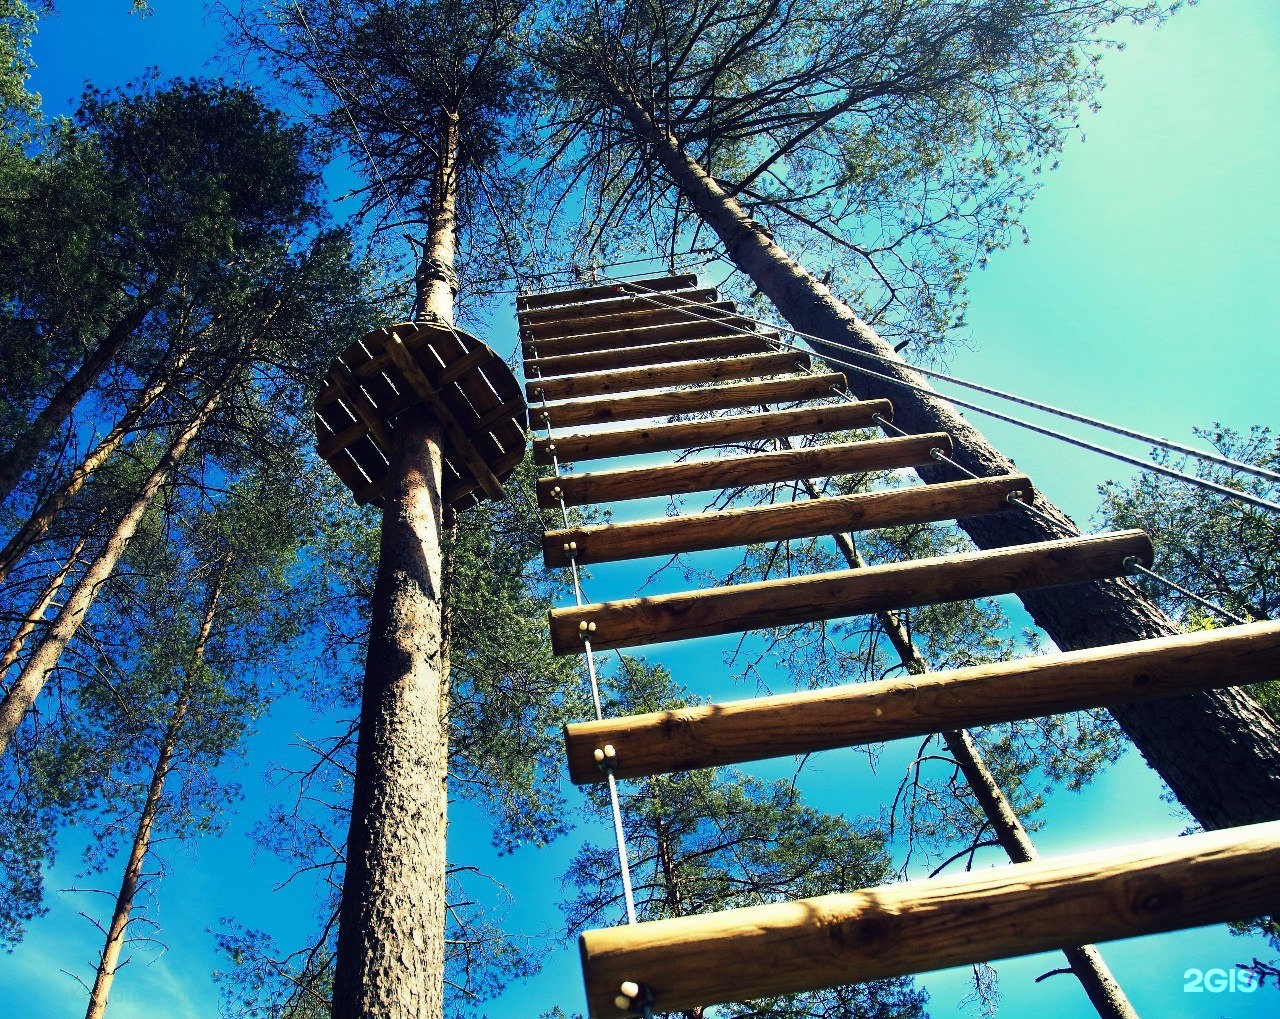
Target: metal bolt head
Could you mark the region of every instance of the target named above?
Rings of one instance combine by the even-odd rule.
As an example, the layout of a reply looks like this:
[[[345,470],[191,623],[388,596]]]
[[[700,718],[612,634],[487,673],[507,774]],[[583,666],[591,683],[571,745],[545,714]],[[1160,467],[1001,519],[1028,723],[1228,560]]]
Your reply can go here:
[[[621,994],[626,996],[629,999],[633,999],[639,995],[640,991],[639,985],[633,981],[625,981],[621,983],[619,990]]]

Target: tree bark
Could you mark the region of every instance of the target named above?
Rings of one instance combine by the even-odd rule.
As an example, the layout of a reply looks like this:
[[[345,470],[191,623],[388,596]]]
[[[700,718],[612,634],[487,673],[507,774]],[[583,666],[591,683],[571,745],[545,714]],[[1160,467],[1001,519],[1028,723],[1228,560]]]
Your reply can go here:
[[[108,579],[128,546],[147,511],[192,442],[220,402],[234,373],[230,373],[208,396],[197,412],[175,435],[169,447],[135,497],[100,551],[76,584],[63,607],[32,654],[12,687],[0,702],[0,753],[4,752],[69,643],[79,629],[94,601],[99,587]]]
[[[189,349],[176,356],[172,363],[157,368],[138,397],[116,424],[65,480],[31,515],[0,551],[0,584],[6,579],[22,555],[43,536],[61,511],[97,470],[118,450],[125,438],[174,381],[178,372],[194,351]]]
[[[44,614],[53,603],[71,571],[75,568],[91,534],[87,533],[78,540],[64,565],[53,574],[44,589],[0,658],[0,682],[17,660],[27,639],[44,618]]]
[[[1112,712],[1122,728],[1191,814],[1207,829],[1248,824],[1280,817],[1280,724],[1243,691],[1227,690],[1116,707]],[[606,79],[600,83],[700,217],[716,232],[732,262],[758,286],[792,327],[896,362],[874,362],[875,372],[930,389],[873,330],[783,250],[629,93]],[[1173,634],[1179,629],[1128,581],[1106,581],[1044,589],[1019,595],[1029,614],[1063,651]],[[1016,467],[942,399],[886,383],[870,384],[859,373],[849,372],[850,389],[862,398],[892,398],[895,424],[911,434],[946,430],[955,442],[954,460],[980,477],[1012,473]],[[1053,539],[1079,533],[1067,515],[1042,498],[1036,504],[1054,523],[1025,514],[1011,513],[959,520],[960,525],[981,550]],[[964,476],[942,463],[916,468],[924,481],[957,480]],[[811,343],[817,353],[846,361],[852,356],[818,340]]]
[[[55,433],[68,419],[75,407],[138,328],[168,284],[156,281],[140,296],[129,313],[113,326],[89,354],[81,365],[60,387],[30,425],[17,439],[13,447],[0,458],[0,504],[5,501]]]
[[[341,895],[332,1016],[336,1019],[441,1019],[444,1009],[448,731],[448,649],[444,626],[443,570],[442,429],[419,405],[397,419],[385,491],[380,551],[363,690],[346,867]],[[458,116],[446,113],[439,124],[440,154],[434,177],[427,238],[418,272],[414,317],[453,324]]]
[[[155,820],[161,806],[166,781],[171,770],[190,703],[189,677],[182,684],[162,740],[147,795],[135,834],[99,962],[85,1019],[102,1019],[106,1012],[110,991],[119,966],[119,958],[125,943],[133,903],[142,882],[142,868],[149,850]],[[221,591],[230,563],[230,555],[221,561],[213,583],[202,620],[193,657],[198,664],[203,658],[217,613]]]

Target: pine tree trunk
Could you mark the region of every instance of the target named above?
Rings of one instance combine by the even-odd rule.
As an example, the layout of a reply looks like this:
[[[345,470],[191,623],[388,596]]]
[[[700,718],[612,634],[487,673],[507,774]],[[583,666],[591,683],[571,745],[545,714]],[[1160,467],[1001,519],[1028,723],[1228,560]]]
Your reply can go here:
[[[346,867],[341,898],[332,1016],[336,1019],[442,1019],[444,1008],[448,722],[448,651],[443,628],[442,438],[440,426],[419,406],[398,418],[385,491],[379,563],[364,681]],[[447,115],[440,126],[441,154],[434,183],[428,236],[418,274],[415,318],[453,323],[457,118]]]
[[[22,555],[43,536],[61,511],[97,470],[117,451],[127,436],[169,387],[193,351],[190,347],[167,365],[157,368],[138,397],[116,424],[55,491],[44,500],[0,551],[0,584],[6,579]]]
[[[147,511],[192,442],[225,394],[227,384],[232,376],[228,375],[226,380],[211,393],[197,412],[175,435],[170,446],[135,497],[100,551],[76,584],[63,607],[32,654],[12,687],[0,702],[0,753],[4,752],[64,651],[84,620],[95,599],[98,589],[109,577],[128,546]]]
[[[1280,724],[1243,691],[1226,690],[1115,707],[1112,711],[1118,723],[1183,804],[1206,829],[1248,824],[1280,818]],[[702,220],[715,231],[735,265],[750,277],[792,327],[898,362],[873,365],[876,372],[928,389],[927,381],[914,373],[874,331],[780,248],[678,143],[670,133],[657,126],[638,102],[614,83],[601,83]],[[1176,626],[1127,581],[1108,581],[1044,589],[1019,595],[1031,616],[1063,651],[1178,633]],[[941,398],[887,384],[874,389],[857,372],[850,372],[850,388],[862,398],[887,397],[893,400],[895,424],[909,433],[947,431],[955,441],[954,460],[980,477],[1009,473],[1015,466]],[[1053,525],[1024,513],[1006,513],[961,520],[960,525],[979,548],[987,549],[1052,539],[1078,533],[1068,516],[1042,498],[1036,507],[1056,521]],[[959,479],[953,469],[938,463],[917,469],[925,482]],[[840,358],[840,349],[813,340],[816,352]]]
[[[139,297],[132,310],[109,330],[106,335],[89,354],[81,365],[61,386],[31,424],[17,439],[12,449],[0,457],[0,504],[5,501],[55,433],[67,420],[77,404],[90,389],[140,325],[168,284],[156,282]]]
[[[141,883],[144,863],[150,846],[155,819],[161,806],[166,780],[172,768],[182,728],[190,709],[189,677],[181,686],[159,749],[159,753],[130,852],[98,965],[85,1019],[101,1019],[105,1014],[112,985],[119,968],[119,958],[125,942],[133,903]],[[203,660],[217,613],[222,589],[231,561],[229,553],[221,561],[213,579],[193,654],[196,664]]]
[[[75,568],[83,551],[89,540],[90,534],[86,533],[78,541],[64,565],[57,570],[52,576],[0,658],[0,682],[17,660],[29,636],[44,619],[44,614],[53,603],[71,571]]]

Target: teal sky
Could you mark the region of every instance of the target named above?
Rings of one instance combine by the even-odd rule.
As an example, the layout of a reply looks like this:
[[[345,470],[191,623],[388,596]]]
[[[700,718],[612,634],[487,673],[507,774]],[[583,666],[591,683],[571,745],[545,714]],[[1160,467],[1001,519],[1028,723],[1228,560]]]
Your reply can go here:
[[[1277,169],[1280,163],[1280,5],[1271,0],[1208,0],[1160,29],[1126,32],[1129,48],[1106,59],[1109,82],[1101,113],[1086,118],[1087,142],[1072,144],[1025,218],[1033,243],[1000,253],[973,281],[968,345],[951,363],[956,374],[1182,441],[1192,441],[1192,425],[1280,424],[1276,237],[1280,237]],[[287,937],[309,929],[309,904],[301,891],[272,892],[283,871],[261,855],[247,865],[249,816],[270,794],[259,776],[309,720],[286,705],[262,727],[242,776],[248,799],[227,835],[190,851],[170,848],[155,911],[171,951],[124,968],[111,998],[113,1019],[207,1019],[217,1013],[217,994],[208,972],[221,964],[206,931],[226,915]],[[193,3],[158,0],[154,17],[129,17],[127,0],[62,0],[62,15],[41,26],[35,83],[50,114],[66,112],[84,80],[114,86],[155,65],[165,75],[199,73],[218,47],[218,26]],[[1103,951],[1140,1012],[1149,1019],[1251,1019],[1280,1013],[1280,991],[1188,995],[1181,989],[1186,968],[1226,968],[1266,948],[1214,929],[1106,945]],[[1159,799],[1160,785],[1132,754],[1080,795],[1063,794],[1052,804],[1036,843],[1050,854],[1176,835],[1187,821]],[[0,967],[0,1015],[63,1019],[83,1014],[83,991],[59,968],[85,969],[98,949],[98,933],[76,913],[94,905],[85,895],[52,894],[52,913]],[[558,925],[559,873],[587,830],[581,829],[546,851],[493,861],[484,821],[464,806],[454,811],[450,851],[475,859],[509,883],[517,901],[510,922],[534,933]],[[1100,481],[1130,474],[1124,466],[970,415],[1057,502],[1088,527]],[[867,814],[895,787],[914,746],[892,746],[873,776],[855,752],[829,754],[812,767],[806,790],[817,807]],[[1034,977],[1060,964],[1052,955],[1000,964],[1005,1016],[1080,1019],[1094,1015],[1073,980],[1062,976],[1036,986]],[[565,949],[532,983],[515,988],[488,1009],[490,1016],[533,1017],[557,1004],[569,1011],[582,1008],[576,951]],[[725,691],[724,639],[669,645],[656,654],[682,682],[705,694]],[[968,991],[965,971],[923,976],[935,1017],[977,1015],[958,1003]],[[638,573],[600,569],[590,589],[605,596],[630,593]],[[48,887],[76,886],[77,842],[71,838]],[[514,308],[498,308],[490,341],[506,354],[512,347]],[[760,775],[790,775],[791,761],[753,768]],[[1140,456],[1142,447],[1103,439]],[[88,883],[111,888],[115,874]]]

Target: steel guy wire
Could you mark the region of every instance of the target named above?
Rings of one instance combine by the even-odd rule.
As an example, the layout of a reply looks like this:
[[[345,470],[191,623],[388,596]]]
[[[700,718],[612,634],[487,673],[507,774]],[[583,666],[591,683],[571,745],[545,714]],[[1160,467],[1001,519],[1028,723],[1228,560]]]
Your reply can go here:
[[[829,355],[822,355],[824,359],[842,367],[936,399],[945,401],[1129,464],[1145,471],[1162,475],[1226,497],[1280,513],[1280,504],[1269,500],[1115,450],[997,411],[911,383]],[[697,320],[717,323],[732,331],[748,335],[759,335],[755,330],[736,325],[714,316],[695,314],[706,305],[695,302],[675,306],[658,301],[652,295],[675,298],[680,295],[652,291],[630,295],[662,307],[671,307],[688,312]],[[772,329],[779,329],[815,341],[862,353],[853,348],[747,315],[737,314],[738,318]],[[1235,461],[1168,443],[1164,440],[1151,440],[1157,445],[1177,451],[1185,451],[1199,458],[1235,467]],[[798,345],[781,339],[765,338],[782,348],[804,352]],[[1266,469],[1243,465],[1244,469],[1260,476],[1272,476]],[[902,362],[901,367],[923,374],[939,374]],[[1030,406],[1045,408],[1032,402],[1009,396]],[[896,366],[900,363],[867,354]],[[620,283],[619,286],[635,286],[635,283]],[[996,395],[1005,395],[995,390],[987,390]],[[1131,433],[1141,438],[1143,433]],[[1092,421],[1081,416],[1079,420]]]

